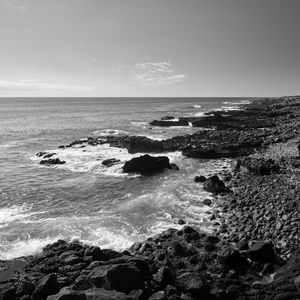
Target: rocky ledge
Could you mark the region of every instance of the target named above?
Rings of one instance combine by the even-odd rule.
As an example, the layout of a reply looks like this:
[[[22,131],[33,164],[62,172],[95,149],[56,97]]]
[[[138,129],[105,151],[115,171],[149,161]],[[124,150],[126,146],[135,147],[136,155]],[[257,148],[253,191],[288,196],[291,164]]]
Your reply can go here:
[[[271,243],[261,242],[250,244],[239,242],[231,245],[216,236],[196,231],[193,227],[185,226],[180,230],[170,229],[141,243],[137,243],[125,251],[119,252],[86,245],[76,242],[68,243],[61,240],[44,248],[43,252],[36,256],[27,258],[23,267],[0,286],[1,299],[36,299],[61,300],[70,299],[74,300],[79,299],[149,299],[153,300],[164,299],[267,299],[299,299],[300,295],[299,275],[300,271],[300,247],[287,264],[277,256]],[[275,275],[269,276],[276,271]]]

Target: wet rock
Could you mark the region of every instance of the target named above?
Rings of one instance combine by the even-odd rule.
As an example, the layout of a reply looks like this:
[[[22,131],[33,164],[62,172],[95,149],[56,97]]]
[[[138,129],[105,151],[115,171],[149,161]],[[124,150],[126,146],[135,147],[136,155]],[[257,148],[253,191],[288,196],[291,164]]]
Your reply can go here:
[[[204,199],[202,203],[207,206],[211,206],[212,204],[212,200],[210,199]]]
[[[103,161],[102,160],[102,165],[109,167],[120,162],[121,162],[121,160],[114,158],[110,158],[112,159],[107,159]]]
[[[202,183],[206,181],[206,177],[204,176],[196,176],[194,179],[195,182],[199,182]]]
[[[150,121],[149,125],[154,126],[166,127],[177,126],[189,126],[189,122],[186,120],[171,121],[165,120],[155,120],[151,122]]]
[[[134,158],[129,161],[126,162],[123,167],[123,171],[126,173],[139,173],[143,175],[151,175],[151,174],[163,171],[166,167],[168,169],[172,169],[174,168],[170,165],[168,157],[164,156],[154,157],[151,156],[146,154],[146,155]]]
[[[215,193],[217,194],[225,191],[225,186],[224,182],[220,180],[218,176],[213,176],[211,177],[210,177],[205,181],[203,185],[203,189],[208,192]]]
[[[66,162],[59,159],[60,158],[56,158],[54,159],[50,159],[42,160],[41,159],[40,164],[49,166],[52,165],[58,165],[65,164]]]

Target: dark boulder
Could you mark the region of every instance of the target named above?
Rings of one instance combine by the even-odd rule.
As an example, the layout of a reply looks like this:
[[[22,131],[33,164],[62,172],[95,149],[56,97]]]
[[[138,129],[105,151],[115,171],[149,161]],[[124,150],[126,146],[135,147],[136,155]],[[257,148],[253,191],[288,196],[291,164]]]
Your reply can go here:
[[[202,183],[206,181],[206,177],[204,176],[196,176],[194,179],[195,182],[199,182]]]
[[[275,260],[276,256],[274,251],[273,246],[271,243],[263,242],[257,242],[251,246],[247,252],[250,258],[251,259],[255,261],[269,262],[273,262]]]
[[[174,169],[170,163],[169,162],[169,158],[165,156],[153,157],[147,154],[146,155],[134,158],[129,161],[126,162],[123,167],[123,171],[126,173],[139,173],[143,175],[149,175],[154,173],[163,171],[165,168],[170,169]]]
[[[102,165],[109,167],[120,162],[121,162],[121,160],[113,158],[109,159],[107,159],[103,161],[102,160]]]
[[[34,296],[36,300],[42,299],[46,299],[48,296],[53,295],[59,292],[59,287],[56,274],[52,273],[43,277],[36,285],[36,287],[33,293]]]
[[[207,206],[211,206],[212,204],[212,200],[208,199],[204,199],[202,203]]]
[[[66,162],[61,160],[58,158],[53,159],[49,158],[51,159],[42,160],[41,159],[40,164],[49,166],[52,165],[58,165],[65,164]]]
[[[89,277],[95,285],[97,287],[101,287],[110,290],[115,290],[128,293],[132,290],[140,289],[144,289],[144,281],[141,273],[139,269],[135,265],[131,264],[119,264],[115,265],[106,265],[93,268],[89,276]]]
[[[215,193],[217,194],[225,191],[225,186],[224,182],[220,180],[218,176],[215,175],[215,176],[210,177],[205,181],[203,185],[203,189],[208,192]]]
[[[165,127],[178,126],[189,126],[189,122],[186,120],[181,120],[183,119],[176,121],[157,120],[155,120],[149,123],[150,125],[155,126]]]

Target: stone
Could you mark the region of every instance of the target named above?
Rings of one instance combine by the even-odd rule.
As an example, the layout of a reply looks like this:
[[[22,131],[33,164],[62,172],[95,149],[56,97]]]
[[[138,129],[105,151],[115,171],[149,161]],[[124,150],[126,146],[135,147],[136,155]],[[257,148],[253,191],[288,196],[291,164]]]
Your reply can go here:
[[[39,300],[40,299],[44,299],[51,295],[53,295],[59,292],[59,286],[57,280],[57,275],[53,273],[45,276],[37,283],[34,291],[33,294],[35,298],[35,299]]]
[[[102,161],[102,165],[109,167],[118,163],[122,161],[121,160],[114,158],[110,158],[112,159],[107,159]]]
[[[218,176],[215,175],[210,177],[205,181],[203,185],[203,189],[208,192],[215,193],[217,194],[225,191],[225,186],[224,182],[220,180]]]
[[[276,256],[272,244],[267,242],[257,242],[251,246],[247,252],[250,258],[255,261],[272,262],[275,260]]]
[[[136,157],[125,163],[123,167],[123,171],[126,173],[139,173],[143,175],[151,175],[151,174],[163,171],[166,167],[168,169],[172,169],[174,168],[170,165],[168,157],[164,156],[153,157],[147,154],[139,157]]]
[[[58,165],[65,164],[66,162],[61,160],[58,158],[53,159],[49,158],[51,159],[42,160],[41,159],[40,164],[49,166],[52,165]]]
[[[106,265],[97,267],[93,269],[89,275],[89,277],[95,285],[97,287],[101,287],[110,290],[114,289],[118,291],[127,293],[135,289],[144,289],[144,283],[141,272],[136,266],[129,264],[118,264],[116,265]]]
[[[194,179],[195,182],[199,182],[202,183],[206,181],[206,177],[201,175],[202,176],[196,176]]]
[[[212,200],[211,199],[207,199],[207,198],[203,200],[202,203],[207,206],[211,206],[212,204]]]
[[[192,295],[197,296],[201,299],[200,297],[204,297],[208,295],[208,286],[204,283],[203,279],[199,273],[197,272],[186,272],[176,277],[176,281],[179,287],[184,290],[191,293]]]

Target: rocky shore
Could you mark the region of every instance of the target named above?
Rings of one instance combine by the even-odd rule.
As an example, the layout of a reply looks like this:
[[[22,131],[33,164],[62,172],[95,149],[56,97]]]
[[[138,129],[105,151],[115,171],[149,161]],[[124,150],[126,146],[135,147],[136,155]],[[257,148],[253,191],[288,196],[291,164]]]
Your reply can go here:
[[[39,255],[1,263],[0,290],[0,299],[48,299],[52,300],[81,299],[209,299],[288,299],[300,300],[300,162],[299,143],[300,121],[300,96],[271,99],[262,99],[255,101],[238,111],[218,112],[209,112],[207,116],[184,120],[193,126],[209,129],[200,131],[191,135],[180,136],[161,141],[155,141],[145,137],[119,136],[94,137],[74,142],[59,148],[95,146],[107,143],[116,147],[126,148],[130,153],[146,152],[155,153],[180,150],[187,157],[207,159],[232,158],[232,169],[230,173],[222,174],[221,180],[215,176],[206,179],[200,176],[194,179],[206,189],[214,193],[218,206],[210,216],[211,220],[215,220],[215,231],[211,235],[186,225],[180,230],[170,229],[141,243],[136,243],[125,251],[119,252],[74,242],[59,241],[46,247]],[[51,165],[52,153],[41,153],[37,156],[47,160],[46,165]],[[169,116],[163,120],[151,124],[159,126],[159,122],[175,122]],[[160,159],[167,168],[175,168],[165,159]],[[117,162],[112,159],[106,166]]]

